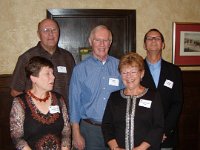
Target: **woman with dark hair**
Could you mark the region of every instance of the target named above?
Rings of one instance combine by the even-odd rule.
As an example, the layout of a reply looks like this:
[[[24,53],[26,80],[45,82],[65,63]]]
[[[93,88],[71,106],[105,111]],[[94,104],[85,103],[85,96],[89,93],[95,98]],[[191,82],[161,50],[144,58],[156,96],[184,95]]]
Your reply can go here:
[[[27,77],[31,80],[32,84],[32,88],[16,97],[14,99],[10,115],[10,127],[11,137],[14,143],[16,148],[20,150],[69,150],[71,142],[71,130],[68,118],[67,109],[64,100],[61,95],[52,91],[54,83],[55,78],[53,74],[53,64],[48,59],[38,56],[34,56],[36,57],[31,58],[25,68]]]

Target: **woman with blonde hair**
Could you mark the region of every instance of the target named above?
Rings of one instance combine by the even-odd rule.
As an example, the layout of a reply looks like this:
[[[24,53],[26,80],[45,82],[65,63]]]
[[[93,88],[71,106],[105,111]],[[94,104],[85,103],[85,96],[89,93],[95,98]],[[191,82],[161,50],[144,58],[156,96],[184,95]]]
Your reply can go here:
[[[123,56],[120,61],[119,66],[119,71],[121,75],[125,88],[121,90],[111,93],[110,97],[107,104],[104,114],[102,125],[102,129],[105,141],[107,143],[111,150],[124,150],[122,149],[131,150],[159,150],[163,132],[164,121],[163,116],[163,112],[160,98],[159,94],[141,85],[140,83],[144,75],[144,63],[143,58],[139,55],[135,53],[131,52]]]

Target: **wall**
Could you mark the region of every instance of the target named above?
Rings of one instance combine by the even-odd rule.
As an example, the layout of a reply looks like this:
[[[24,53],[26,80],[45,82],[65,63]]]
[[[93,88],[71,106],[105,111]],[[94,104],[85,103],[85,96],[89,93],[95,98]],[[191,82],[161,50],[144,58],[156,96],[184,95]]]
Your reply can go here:
[[[143,49],[143,37],[147,30],[151,28],[157,28],[162,31],[165,37],[166,41],[166,47],[163,53],[163,58],[171,62],[172,60],[172,22],[200,22],[200,10],[199,8],[200,4],[200,0],[176,0],[178,1],[170,0],[155,0],[151,1],[147,0],[94,0],[35,0],[1,0],[0,3],[0,47],[0,74],[8,74],[12,73],[16,63],[18,56],[31,47],[37,44],[38,39],[36,31],[37,29],[37,23],[41,20],[46,17],[46,9],[51,8],[60,8],[83,9],[136,9],[136,20],[137,24],[136,29],[137,33],[136,34],[136,47],[137,47],[136,51],[143,56],[145,56],[145,52]],[[182,70],[200,70],[200,67],[186,67]]]

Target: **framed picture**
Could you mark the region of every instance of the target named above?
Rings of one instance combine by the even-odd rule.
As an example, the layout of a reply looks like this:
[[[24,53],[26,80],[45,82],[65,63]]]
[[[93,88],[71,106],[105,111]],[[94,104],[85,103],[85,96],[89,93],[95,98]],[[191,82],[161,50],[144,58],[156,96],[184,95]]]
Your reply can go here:
[[[173,25],[173,63],[180,66],[199,66],[200,64],[200,23],[188,23],[174,22]]]

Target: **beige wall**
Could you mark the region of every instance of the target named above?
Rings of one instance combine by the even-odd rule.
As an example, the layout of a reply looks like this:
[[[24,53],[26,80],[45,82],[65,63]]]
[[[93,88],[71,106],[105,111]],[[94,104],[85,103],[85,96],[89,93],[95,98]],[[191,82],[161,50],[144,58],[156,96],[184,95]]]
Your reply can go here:
[[[136,51],[143,56],[145,56],[145,52],[143,49],[143,37],[146,31],[151,28],[156,28],[160,29],[163,33],[165,37],[166,41],[166,47],[163,53],[163,58],[171,62],[172,58],[172,22],[200,22],[200,0],[132,0],[65,0],[0,0],[0,49],[0,74],[11,74],[15,66],[18,56],[31,47],[37,44],[38,39],[36,33],[37,27],[37,23],[42,19],[46,17],[46,9],[51,8],[56,8],[97,9],[136,9],[136,20],[137,24],[136,29],[137,33],[136,34],[137,47]],[[200,67],[186,67],[182,70],[200,70]]]

